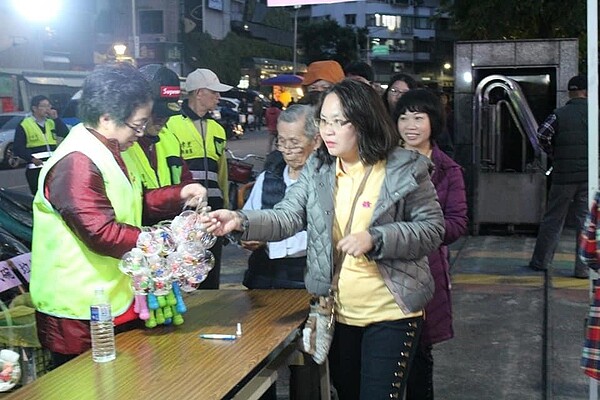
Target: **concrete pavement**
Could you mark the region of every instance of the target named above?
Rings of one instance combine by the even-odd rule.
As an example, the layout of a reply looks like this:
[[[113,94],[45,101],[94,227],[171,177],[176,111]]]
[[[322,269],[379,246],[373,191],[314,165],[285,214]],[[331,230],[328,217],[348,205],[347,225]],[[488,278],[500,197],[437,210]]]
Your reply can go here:
[[[546,399],[575,400],[588,398],[588,380],[579,367],[583,340],[584,322],[588,309],[588,281],[570,277],[574,258],[572,232],[563,235],[551,276],[550,302],[546,303],[544,293],[544,273],[531,271],[525,267],[535,244],[535,236],[469,236],[452,245],[452,274],[455,336],[452,340],[434,346],[436,399],[458,400],[502,399],[531,400]],[[222,280],[222,288],[240,288],[249,252],[229,244],[224,250]],[[284,370],[278,388],[279,399],[288,399],[286,375]],[[544,314],[546,305],[549,316],[547,333],[544,328]]]

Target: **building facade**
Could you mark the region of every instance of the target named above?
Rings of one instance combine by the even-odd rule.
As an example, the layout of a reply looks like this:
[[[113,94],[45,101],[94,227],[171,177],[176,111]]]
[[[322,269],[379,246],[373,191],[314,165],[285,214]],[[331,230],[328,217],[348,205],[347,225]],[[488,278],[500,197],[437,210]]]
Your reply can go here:
[[[387,82],[393,74],[403,72],[419,76],[425,83],[429,82],[441,87],[451,87],[453,80],[452,75],[453,47],[454,39],[449,29],[449,15],[440,12],[440,0],[359,0],[352,2],[326,4],[301,7],[299,19],[315,21],[322,19],[332,19],[342,26],[368,29],[367,43],[357,43],[361,50],[361,58],[373,66],[378,82]]]

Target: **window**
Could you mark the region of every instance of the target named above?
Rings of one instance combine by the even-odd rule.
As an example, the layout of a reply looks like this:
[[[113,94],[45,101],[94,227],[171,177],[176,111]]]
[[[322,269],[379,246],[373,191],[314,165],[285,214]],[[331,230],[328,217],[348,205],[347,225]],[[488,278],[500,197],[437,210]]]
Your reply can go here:
[[[139,11],[140,34],[163,34],[163,11],[159,10],[148,10],[146,11]]]
[[[348,25],[356,25],[356,14],[345,14],[345,24]]]
[[[414,22],[415,24],[414,28],[419,29],[433,29],[433,25],[430,19],[425,17],[417,17]]]

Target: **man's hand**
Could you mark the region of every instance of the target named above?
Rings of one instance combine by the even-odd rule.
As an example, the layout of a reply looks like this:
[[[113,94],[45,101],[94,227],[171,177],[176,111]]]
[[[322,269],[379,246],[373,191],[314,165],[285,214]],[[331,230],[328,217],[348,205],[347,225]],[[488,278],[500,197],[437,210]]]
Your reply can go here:
[[[37,158],[33,157],[32,156],[31,161],[35,166],[39,166],[43,165],[43,161]]]
[[[355,257],[359,257],[365,254],[370,251],[373,247],[373,241],[371,236],[368,231],[363,231],[357,233],[351,234],[343,238],[339,241],[337,245],[337,249],[351,256]]]
[[[57,110],[52,108],[48,113],[48,117],[52,119],[54,119],[58,118],[58,115]]]

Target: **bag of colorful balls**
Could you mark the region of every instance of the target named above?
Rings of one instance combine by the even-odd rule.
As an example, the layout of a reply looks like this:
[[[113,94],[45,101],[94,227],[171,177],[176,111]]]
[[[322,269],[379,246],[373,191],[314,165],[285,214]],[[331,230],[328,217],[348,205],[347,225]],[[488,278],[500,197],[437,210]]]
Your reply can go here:
[[[160,324],[168,324],[179,325],[183,323],[182,314],[186,311],[181,292],[193,292],[207,276],[214,265],[214,256],[209,250],[215,243],[217,238],[205,231],[200,221],[200,216],[210,210],[203,201],[196,211],[186,210],[171,221],[164,221],[148,229],[140,234],[135,247],[123,256],[119,265],[120,270],[131,277],[135,297],[134,310],[145,323],[146,327],[152,328]]]

